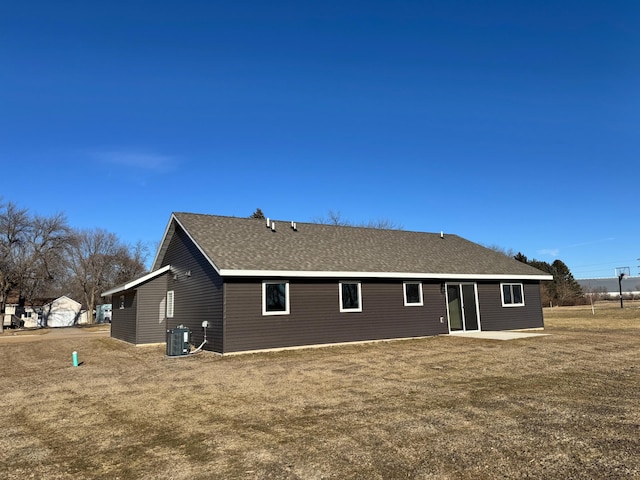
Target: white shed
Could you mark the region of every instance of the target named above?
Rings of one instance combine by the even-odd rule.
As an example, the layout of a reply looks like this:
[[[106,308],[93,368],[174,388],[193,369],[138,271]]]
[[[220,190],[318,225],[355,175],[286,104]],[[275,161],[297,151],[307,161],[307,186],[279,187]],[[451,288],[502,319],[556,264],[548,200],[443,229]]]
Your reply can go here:
[[[81,311],[81,304],[70,298],[65,296],[62,296],[43,306],[42,316],[43,314],[42,326],[51,327],[67,327],[74,326],[79,319]]]

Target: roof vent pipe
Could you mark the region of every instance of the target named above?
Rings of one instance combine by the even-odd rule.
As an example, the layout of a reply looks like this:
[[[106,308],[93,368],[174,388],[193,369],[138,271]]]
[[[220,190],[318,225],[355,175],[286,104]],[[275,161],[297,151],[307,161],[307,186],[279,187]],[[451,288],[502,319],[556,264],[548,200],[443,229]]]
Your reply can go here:
[[[440,238],[444,238],[444,234],[442,230],[440,233]]]
[[[297,224],[293,221],[291,221],[291,227],[295,232],[297,229]]]
[[[275,222],[271,222],[271,228],[272,232],[275,232],[276,230]]]
[[[270,226],[270,219],[268,218],[266,218],[266,227],[269,228]]]

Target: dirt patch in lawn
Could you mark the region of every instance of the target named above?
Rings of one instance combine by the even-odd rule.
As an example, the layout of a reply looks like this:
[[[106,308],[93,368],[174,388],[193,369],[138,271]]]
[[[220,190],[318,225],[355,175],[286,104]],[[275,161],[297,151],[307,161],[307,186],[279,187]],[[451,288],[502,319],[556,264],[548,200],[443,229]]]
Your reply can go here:
[[[443,336],[417,340],[224,357],[208,353],[186,358],[165,358],[163,347],[137,348],[109,338],[83,337],[17,344],[0,344],[2,408],[0,414],[0,478],[190,479],[321,479],[636,478],[640,477],[640,374],[640,309],[603,304],[593,316],[590,308],[545,309],[546,332],[553,335],[504,341]],[[82,366],[72,367],[70,352],[77,350]]]

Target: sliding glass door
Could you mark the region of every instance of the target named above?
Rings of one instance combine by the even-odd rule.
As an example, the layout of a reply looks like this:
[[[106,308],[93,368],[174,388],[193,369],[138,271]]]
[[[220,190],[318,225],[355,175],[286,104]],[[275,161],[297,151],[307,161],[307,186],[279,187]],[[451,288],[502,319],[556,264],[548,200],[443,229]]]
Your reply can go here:
[[[450,332],[463,331],[476,331],[480,329],[477,302],[477,292],[475,283],[452,283],[446,285],[449,326]]]

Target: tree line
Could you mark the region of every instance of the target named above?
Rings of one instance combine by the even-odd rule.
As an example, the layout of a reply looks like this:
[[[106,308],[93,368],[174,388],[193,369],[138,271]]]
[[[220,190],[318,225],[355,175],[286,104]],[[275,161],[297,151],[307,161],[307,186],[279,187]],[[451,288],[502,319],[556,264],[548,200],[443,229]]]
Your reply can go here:
[[[542,299],[543,305],[573,305],[585,303],[585,297],[581,287],[572,274],[569,268],[565,263],[558,259],[551,263],[534,259],[530,260],[520,252],[512,257],[523,263],[527,264],[553,276],[553,280],[549,282],[542,282]]]
[[[89,229],[75,229],[70,227],[65,216],[61,213],[45,216],[32,213],[12,202],[0,203],[0,313],[4,314],[6,306],[10,298],[21,306],[34,306],[44,300],[49,300],[66,295],[81,303],[89,312],[93,312],[97,304],[101,303],[100,293],[146,272],[147,248],[140,242],[134,245],[125,244],[116,235],[101,228]]]
[[[314,217],[311,221],[312,223],[339,226],[350,226],[371,228],[380,229],[402,230],[403,226],[387,218],[382,218],[372,219],[366,222],[353,222],[343,217],[340,211],[329,210],[326,215],[318,216]],[[265,215],[261,209],[257,208],[248,218],[260,219],[264,220],[266,219]]]

